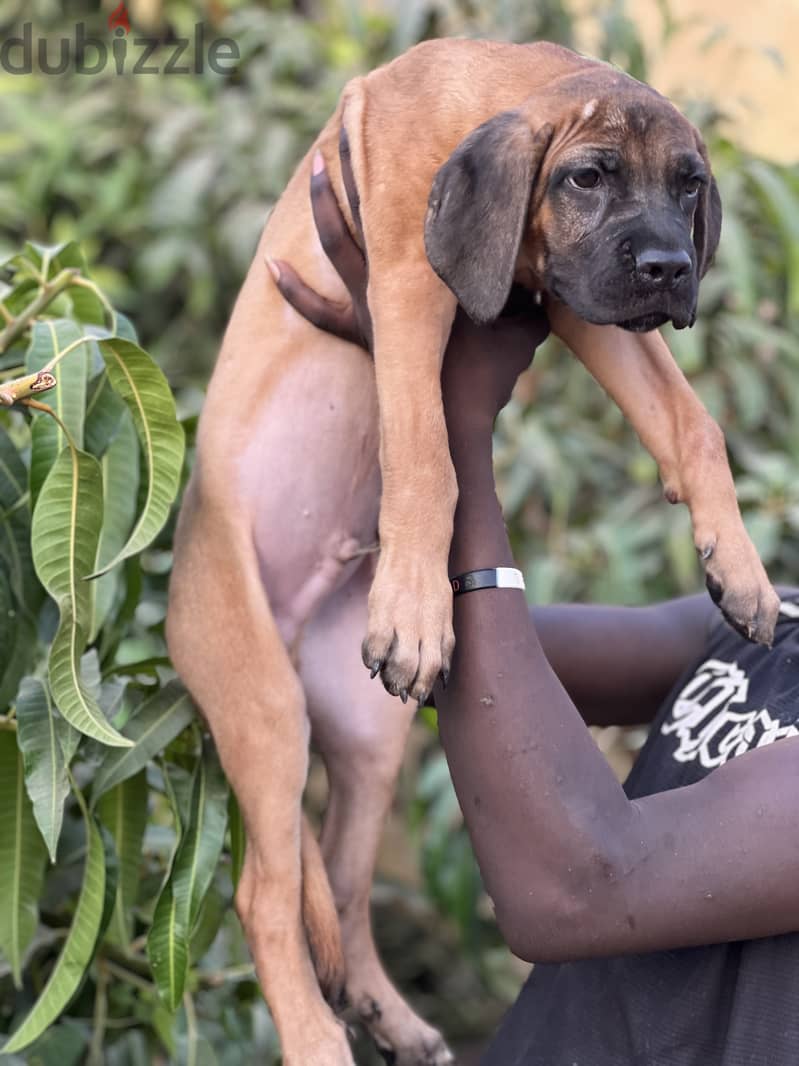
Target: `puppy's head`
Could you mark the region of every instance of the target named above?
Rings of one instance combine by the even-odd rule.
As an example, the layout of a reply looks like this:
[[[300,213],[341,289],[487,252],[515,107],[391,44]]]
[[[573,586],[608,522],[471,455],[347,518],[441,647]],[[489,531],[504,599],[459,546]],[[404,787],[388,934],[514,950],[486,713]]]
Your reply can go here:
[[[425,245],[430,263],[475,321],[492,321],[501,311],[514,280],[551,293],[587,321],[640,331],[653,329],[670,320],[679,328],[694,323],[698,287],[719,242],[722,207],[702,140],[692,125],[655,91],[609,68],[600,68],[561,80],[551,90],[489,120],[466,137],[439,171],[432,187],[425,227]]]

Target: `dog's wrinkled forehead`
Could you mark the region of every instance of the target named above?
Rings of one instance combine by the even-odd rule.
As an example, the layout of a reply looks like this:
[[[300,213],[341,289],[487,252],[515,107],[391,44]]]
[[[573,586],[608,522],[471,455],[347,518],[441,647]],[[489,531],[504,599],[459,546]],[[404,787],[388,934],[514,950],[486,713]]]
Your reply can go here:
[[[640,173],[650,171],[680,153],[697,151],[696,131],[685,117],[666,99],[650,88],[622,75],[616,75],[606,84],[584,86],[576,103],[571,94],[561,96],[563,106],[555,120],[555,130],[551,147],[550,161],[573,148],[606,147],[635,166]]]

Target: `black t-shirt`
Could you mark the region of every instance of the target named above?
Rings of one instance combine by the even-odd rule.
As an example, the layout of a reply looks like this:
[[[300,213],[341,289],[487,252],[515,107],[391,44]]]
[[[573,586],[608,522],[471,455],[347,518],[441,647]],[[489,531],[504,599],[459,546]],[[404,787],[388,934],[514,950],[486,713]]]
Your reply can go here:
[[[719,945],[573,963],[537,965],[481,1062],[483,1066],[787,1066],[799,1063],[799,933]],[[696,666],[679,680],[657,717],[647,741],[624,787],[629,798],[636,798],[694,783],[735,755],[799,733],[799,600],[784,601],[773,652],[747,643],[723,623],[715,626],[706,650]]]

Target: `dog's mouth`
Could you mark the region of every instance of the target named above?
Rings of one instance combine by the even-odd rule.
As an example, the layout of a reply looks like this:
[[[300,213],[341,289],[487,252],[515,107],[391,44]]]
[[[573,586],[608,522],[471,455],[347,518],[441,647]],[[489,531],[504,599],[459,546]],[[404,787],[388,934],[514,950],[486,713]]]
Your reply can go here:
[[[589,286],[568,284],[552,272],[548,280],[547,290],[559,300],[568,306],[583,320],[599,325],[615,325],[629,332],[641,333],[656,330],[670,321],[677,330],[693,325],[696,317],[696,292],[652,294],[629,290],[625,294],[623,282],[610,283],[603,287],[605,291],[591,292]]]
[[[671,316],[665,313],[654,312],[640,316],[616,322],[616,324],[621,328],[628,331],[637,333],[648,332],[658,328],[664,325],[669,321]],[[675,326],[679,327],[675,321]]]

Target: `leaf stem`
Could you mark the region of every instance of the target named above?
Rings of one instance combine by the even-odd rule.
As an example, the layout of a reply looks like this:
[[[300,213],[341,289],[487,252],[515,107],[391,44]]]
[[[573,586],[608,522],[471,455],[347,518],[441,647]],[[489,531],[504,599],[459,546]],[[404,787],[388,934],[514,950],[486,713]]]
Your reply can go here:
[[[56,297],[73,283],[79,272],[76,268],[69,268],[62,271],[49,282],[45,282],[40,289],[39,293],[20,315],[10,321],[0,334],[0,353],[5,352],[25,331],[32,322]]]
[[[130,984],[149,996],[155,996],[155,989],[152,983],[143,979],[125,968],[107,959],[106,958],[104,964],[109,974],[118,978]]]
[[[103,1066],[104,1060],[104,1052],[103,1048],[107,1024],[108,1004],[107,996],[108,978],[108,971],[106,965],[102,959],[98,959],[94,1009],[92,1025],[92,1036],[87,1057],[87,1066]]]
[[[48,405],[32,399],[23,399],[19,402],[25,406],[48,414],[53,417],[63,432],[70,447],[74,453],[78,451],[76,443],[61,418],[56,413],[53,408]]]
[[[184,993],[183,1002],[186,1016],[187,1030],[187,1066],[196,1066],[197,1058],[197,1042],[198,1034],[196,1013],[192,996],[188,990]]]
[[[251,963],[243,963],[215,971],[197,971],[196,975],[197,983],[205,987],[216,988],[229,981],[236,982],[250,979],[255,977],[255,966]]]
[[[117,326],[117,313],[113,306],[97,284],[89,279],[85,278],[79,276],[73,280],[73,285],[87,289],[93,293],[101,303],[109,319],[111,332],[116,334]]]
[[[80,346],[89,342],[92,338],[83,335],[70,343],[60,351],[42,368],[41,373],[51,373],[57,364],[67,355]]]

